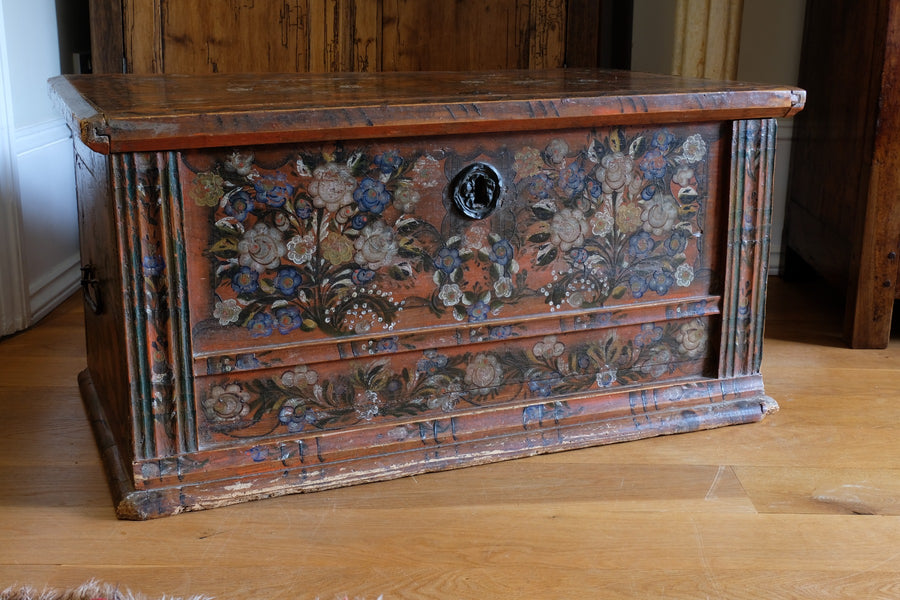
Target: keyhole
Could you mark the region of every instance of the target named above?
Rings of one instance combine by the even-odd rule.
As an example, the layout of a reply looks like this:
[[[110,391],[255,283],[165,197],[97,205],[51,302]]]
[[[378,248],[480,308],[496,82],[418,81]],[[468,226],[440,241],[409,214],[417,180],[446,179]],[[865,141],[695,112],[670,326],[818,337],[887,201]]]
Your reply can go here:
[[[451,198],[458,209],[467,216],[474,219],[482,219],[486,217],[498,207],[501,189],[500,175],[489,165],[482,163],[473,163],[460,171],[451,183]]]

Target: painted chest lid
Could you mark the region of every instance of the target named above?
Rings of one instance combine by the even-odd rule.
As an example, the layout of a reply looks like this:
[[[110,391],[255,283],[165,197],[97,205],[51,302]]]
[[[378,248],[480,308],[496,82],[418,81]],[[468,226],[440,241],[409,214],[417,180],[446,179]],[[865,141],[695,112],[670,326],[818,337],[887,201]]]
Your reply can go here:
[[[98,152],[154,151],[304,141],[549,129],[617,124],[787,117],[803,109],[805,91],[792,87],[716,81],[621,71],[583,69],[533,71],[303,74],[115,75],[60,76],[50,80],[51,91],[75,134],[89,147]]]

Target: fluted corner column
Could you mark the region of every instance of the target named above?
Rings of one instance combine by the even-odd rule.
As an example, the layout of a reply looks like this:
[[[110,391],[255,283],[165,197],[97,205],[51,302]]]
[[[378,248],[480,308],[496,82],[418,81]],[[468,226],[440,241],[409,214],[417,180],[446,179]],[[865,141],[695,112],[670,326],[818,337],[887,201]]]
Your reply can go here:
[[[677,0],[672,73],[677,75],[715,79],[735,79],[737,72],[743,5],[743,0]]]

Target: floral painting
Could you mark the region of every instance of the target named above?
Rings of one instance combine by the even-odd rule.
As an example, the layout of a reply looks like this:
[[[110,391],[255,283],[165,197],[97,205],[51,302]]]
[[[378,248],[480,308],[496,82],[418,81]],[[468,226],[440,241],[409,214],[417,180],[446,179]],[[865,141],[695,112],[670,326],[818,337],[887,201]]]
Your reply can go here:
[[[468,152],[499,168],[505,183],[501,209],[482,221],[459,216],[444,197],[447,184],[467,160],[452,150],[366,144],[303,148],[281,157],[256,156],[252,150],[236,151],[191,176],[186,196],[209,211],[210,237],[204,253],[210,261],[214,297],[210,315],[221,328],[240,328],[255,339],[317,330],[324,336],[389,332],[402,325],[404,311],[425,310],[434,318],[469,323],[524,314],[606,306],[609,302],[659,298],[690,286],[698,276],[702,243],[700,222],[707,188],[708,135],[671,128],[650,131],[614,129],[587,134],[547,136],[542,146],[527,144],[538,140],[524,136],[521,144]]]
[[[270,371],[271,375],[240,382],[225,379],[211,383],[201,401],[202,409],[214,431],[236,437],[333,429],[387,418],[409,417],[428,412],[446,413],[462,408],[483,406],[510,399],[564,400],[566,396],[592,391],[599,392],[646,381],[664,379],[701,370],[708,345],[709,326],[705,319],[696,318],[659,324],[651,323],[632,328],[633,332],[611,330],[597,336],[594,332],[576,339],[550,335],[476,350],[430,350],[374,360],[358,360],[339,366],[324,364],[325,374],[306,364]],[[243,434],[239,431],[262,422],[268,430]]]

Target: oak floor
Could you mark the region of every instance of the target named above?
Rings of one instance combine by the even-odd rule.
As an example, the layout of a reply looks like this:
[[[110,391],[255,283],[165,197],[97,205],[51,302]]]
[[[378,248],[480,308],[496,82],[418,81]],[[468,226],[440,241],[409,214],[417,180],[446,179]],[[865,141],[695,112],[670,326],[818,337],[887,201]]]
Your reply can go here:
[[[306,495],[296,495],[145,522],[117,522],[75,381],[84,364],[80,301],[73,297],[30,331],[0,341],[0,589],[13,583],[72,587],[94,577],[150,596],[203,594],[225,599],[385,598],[661,599],[900,598],[900,338],[895,334],[887,350],[848,350],[839,339],[840,309],[831,292],[815,283],[791,284],[771,280],[763,369],[768,393],[780,403],[781,411],[760,423],[569,452]]]

